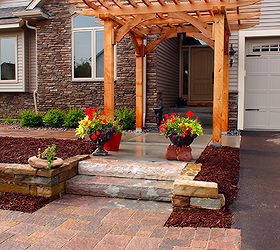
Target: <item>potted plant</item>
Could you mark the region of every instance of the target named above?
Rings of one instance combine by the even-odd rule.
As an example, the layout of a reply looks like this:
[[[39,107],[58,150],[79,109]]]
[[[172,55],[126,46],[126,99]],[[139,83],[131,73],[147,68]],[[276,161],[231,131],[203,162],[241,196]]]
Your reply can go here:
[[[78,135],[84,139],[87,134],[92,142],[93,141],[96,144],[97,148],[92,155],[97,156],[105,156],[109,154],[104,148],[104,144],[117,132],[121,132],[121,127],[118,122],[113,119],[109,117],[103,112],[101,112],[96,109],[86,108],[86,117],[79,122],[79,126],[76,130],[76,135]]]
[[[46,169],[50,170],[50,169],[59,167],[63,165],[63,160],[60,158],[55,157],[56,155],[56,145],[54,144],[50,145],[52,146],[48,146],[41,154],[41,150],[39,147],[38,151],[38,155],[36,156],[31,157],[28,159],[28,163],[34,168],[42,169]]]
[[[198,116],[193,120],[194,115],[192,111],[188,111],[185,117],[179,113],[178,114],[172,113],[171,115],[165,114],[160,127],[160,134],[170,139],[172,144],[168,147],[167,151],[166,158],[171,160],[182,160],[187,161],[192,159],[190,145],[196,137],[202,134],[203,130],[201,125],[198,120]]]
[[[129,109],[125,107],[121,107],[115,110],[115,119],[118,123],[118,124],[121,128],[121,130],[133,130],[135,127],[135,112],[133,109]],[[104,146],[104,149],[108,151],[118,151],[119,149],[122,136],[122,131],[118,130],[112,137]]]

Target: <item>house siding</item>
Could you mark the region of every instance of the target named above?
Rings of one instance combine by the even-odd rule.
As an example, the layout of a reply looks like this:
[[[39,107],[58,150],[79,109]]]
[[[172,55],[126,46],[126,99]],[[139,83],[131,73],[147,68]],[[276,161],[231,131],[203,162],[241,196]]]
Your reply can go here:
[[[164,108],[165,106],[164,112],[168,112],[170,107],[174,107],[176,105],[179,94],[179,43],[177,38],[169,39],[158,46],[157,51],[157,73],[156,71],[158,90],[162,93],[162,97]]]

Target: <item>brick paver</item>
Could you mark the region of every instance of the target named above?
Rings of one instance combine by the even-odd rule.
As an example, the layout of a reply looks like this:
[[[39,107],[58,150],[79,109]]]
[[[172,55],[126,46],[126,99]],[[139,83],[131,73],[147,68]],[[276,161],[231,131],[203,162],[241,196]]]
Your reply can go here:
[[[228,249],[239,250],[241,241],[240,230],[235,229],[199,228],[167,228],[163,227],[164,223],[170,215],[170,204],[166,203],[158,203],[155,209],[145,209],[145,201],[126,201],[115,199],[82,196],[66,195],[64,197],[49,204],[45,207],[32,214],[0,210],[0,249],[16,250],[27,249],[59,249],[112,250],[134,250],[150,250],[159,249],[166,250],[171,249],[175,250],[200,249]]]

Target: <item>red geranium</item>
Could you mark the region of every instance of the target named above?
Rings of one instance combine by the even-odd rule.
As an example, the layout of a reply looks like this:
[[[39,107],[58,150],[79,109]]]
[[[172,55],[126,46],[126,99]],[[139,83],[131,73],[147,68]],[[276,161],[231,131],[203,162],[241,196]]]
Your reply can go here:
[[[186,116],[189,118],[195,115],[194,114],[192,111],[188,111],[187,113],[186,111]]]

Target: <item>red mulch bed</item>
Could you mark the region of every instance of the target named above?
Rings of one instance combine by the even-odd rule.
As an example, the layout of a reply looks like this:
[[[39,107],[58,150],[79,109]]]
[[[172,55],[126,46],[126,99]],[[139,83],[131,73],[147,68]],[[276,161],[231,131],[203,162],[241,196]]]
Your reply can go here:
[[[74,156],[78,155],[89,154],[95,150],[95,146],[92,142],[83,140],[68,140],[48,138],[22,138],[4,137],[0,137],[0,163],[9,163],[28,164],[28,158],[38,154],[38,148],[41,148],[43,150],[49,146],[49,145],[54,144],[57,146],[57,157],[64,159]]]
[[[203,165],[202,169],[195,178],[195,180],[214,182],[218,183],[219,193],[225,194],[226,202],[226,206],[219,211],[197,210],[182,212],[173,212],[165,224],[168,227],[172,226],[177,227],[211,227],[230,228],[233,223],[233,215],[229,208],[229,207],[237,197],[238,190],[237,186],[239,178],[240,165],[239,154],[239,148],[223,147],[217,148],[209,145],[204,151],[196,162],[204,164]]]
[[[1,195],[0,196],[0,209],[18,211],[28,213],[32,213],[43,207],[51,201],[50,199],[41,197],[37,197],[28,195],[25,195],[13,193],[5,193]]]
[[[95,149],[95,145],[90,141],[74,140],[52,139],[32,138],[22,138],[4,137],[0,137],[0,163],[9,163],[28,164],[28,158],[38,154],[38,148],[44,149],[50,145],[54,143],[57,147],[57,157],[64,159],[74,156],[79,155],[88,154],[92,153]],[[11,193],[5,193],[0,196],[0,209],[19,211],[28,213],[32,213],[49,203],[51,200],[47,198]]]

